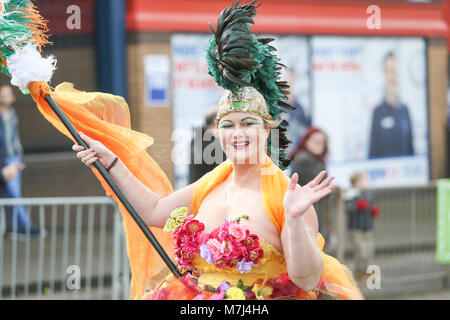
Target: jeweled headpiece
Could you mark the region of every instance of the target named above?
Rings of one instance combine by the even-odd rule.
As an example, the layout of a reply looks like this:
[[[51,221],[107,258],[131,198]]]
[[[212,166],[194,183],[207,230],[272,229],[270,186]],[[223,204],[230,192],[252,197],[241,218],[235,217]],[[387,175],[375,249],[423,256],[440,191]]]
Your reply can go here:
[[[227,89],[218,103],[218,110],[216,120],[220,120],[224,116],[232,112],[245,112],[252,113],[258,115],[264,119],[269,120],[273,119],[268,110],[266,102],[264,98],[255,88],[251,87],[245,87],[240,91],[233,92]]]
[[[207,51],[208,72],[221,87],[227,90],[220,101],[216,120],[231,112],[244,112],[255,113],[268,120],[282,120],[277,128],[279,148],[274,148],[270,145],[271,135],[268,140],[268,153],[280,168],[285,169],[290,163],[286,156],[285,150],[291,141],[286,136],[287,121],[281,119],[282,108],[289,109],[295,109],[286,102],[289,86],[287,81],[279,81],[280,71],[283,67],[275,53],[276,49],[268,44],[275,39],[269,38],[258,38],[251,31],[250,24],[254,24],[253,18],[256,14],[256,0],[244,5],[240,5],[242,0],[234,2],[230,7],[224,9],[219,16],[216,30],[209,24],[213,33]]]

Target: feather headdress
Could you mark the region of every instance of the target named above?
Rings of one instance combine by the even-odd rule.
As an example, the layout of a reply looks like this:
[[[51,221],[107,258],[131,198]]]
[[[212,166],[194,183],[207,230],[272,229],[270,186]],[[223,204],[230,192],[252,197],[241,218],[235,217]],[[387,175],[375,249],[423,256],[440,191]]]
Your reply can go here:
[[[274,38],[259,38],[252,33],[250,25],[254,23],[254,19],[259,5],[255,6],[256,0],[241,6],[241,0],[235,2],[229,7],[224,9],[219,16],[216,30],[209,24],[213,34],[210,40],[206,57],[208,64],[208,72],[214,79],[218,85],[236,95],[243,92],[245,87],[252,87],[264,97],[267,107],[260,112],[263,117],[268,113],[271,119],[281,121],[276,129],[271,131],[268,141],[268,154],[280,168],[285,169],[289,164],[285,151],[291,141],[286,136],[287,121],[281,118],[281,113],[288,109],[295,109],[286,102],[289,91],[289,83],[280,80],[281,70],[284,66],[276,54],[276,49],[269,44]],[[271,141],[276,141],[278,146],[271,145]],[[218,117],[225,115],[219,110]]]

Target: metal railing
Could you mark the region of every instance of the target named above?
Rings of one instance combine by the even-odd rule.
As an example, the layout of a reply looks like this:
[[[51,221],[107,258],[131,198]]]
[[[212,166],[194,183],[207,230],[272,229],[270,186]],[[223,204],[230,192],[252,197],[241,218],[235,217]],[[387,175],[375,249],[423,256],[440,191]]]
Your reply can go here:
[[[128,299],[130,276],[122,218],[115,202],[108,197],[84,197],[80,198],[50,198],[0,199],[0,281],[0,299]],[[375,253],[371,264],[379,267],[381,274],[381,290],[369,290],[362,282],[359,287],[367,297],[380,295],[384,297],[389,295],[389,288],[394,293],[416,290],[411,284],[420,284],[422,289],[432,282],[442,285],[449,284],[449,267],[435,263],[436,223],[436,186],[425,187],[371,190],[373,202],[380,207],[380,216],[375,220],[374,235]],[[327,203],[315,207],[325,225],[322,230],[329,233],[326,252],[336,257],[352,270],[354,251],[347,227],[347,216],[342,194],[339,190],[328,197]],[[24,205],[33,221],[40,227],[46,229],[48,234],[45,238],[24,237],[24,239],[10,238],[10,231],[17,227],[17,220],[8,226],[6,206],[12,206],[13,216],[17,205]]]
[[[375,251],[374,256],[370,264],[380,269],[381,285],[381,290],[369,289],[365,283],[361,283],[361,290],[369,296],[374,295],[378,297],[381,293],[385,296],[394,295],[408,290],[412,291],[419,287],[426,290],[427,286],[435,288],[440,286],[447,287],[450,275],[449,266],[438,264],[435,257],[436,245],[436,186],[431,186],[404,188],[378,189],[369,190],[373,198],[373,203],[380,207],[380,216],[374,220],[373,236]],[[334,194],[333,215],[332,221],[337,238],[337,247],[334,255],[353,271],[354,253],[354,247],[347,228],[347,215],[341,189]]]
[[[127,299],[129,294],[128,284],[130,275],[123,228],[120,213],[115,202],[109,197],[72,197],[70,198],[42,198],[0,199],[0,299]],[[29,225],[23,234],[19,234],[17,209],[20,205],[24,206],[29,216],[37,227],[46,230],[47,236],[32,236]],[[12,223],[9,215],[13,215]]]

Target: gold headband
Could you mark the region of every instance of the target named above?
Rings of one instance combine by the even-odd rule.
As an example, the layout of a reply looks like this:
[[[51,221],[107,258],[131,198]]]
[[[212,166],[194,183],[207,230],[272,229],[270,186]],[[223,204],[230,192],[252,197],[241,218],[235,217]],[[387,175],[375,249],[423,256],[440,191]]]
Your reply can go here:
[[[217,115],[216,118],[217,123],[221,118],[229,113],[234,112],[243,112],[256,114],[264,119],[269,120],[273,119],[269,113],[266,102],[264,98],[255,88],[251,87],[244,87],[241,91],[233,93],[229,90],[226,90],[219,102]]]

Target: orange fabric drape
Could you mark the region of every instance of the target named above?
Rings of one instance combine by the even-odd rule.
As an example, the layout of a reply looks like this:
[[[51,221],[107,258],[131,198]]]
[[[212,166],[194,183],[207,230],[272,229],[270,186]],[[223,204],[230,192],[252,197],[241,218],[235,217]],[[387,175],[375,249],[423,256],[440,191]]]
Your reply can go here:
[[[170,182],[154,160],[150,157],[146,150],[153,142],[152,138],[144,134],[131,129],[130,116],[128,105],[122,97],[104,93],[95,92],[91,93],[76,90],[71,83],[63,83],[57,86],[53,92],[45,82],[34,82],[29,85],[29,90],[39,110],[46,119],[62,133],[75,143],[76,142],[45,100],[45,96],[49,93],[78,131],[82,131],[90,137],[101,142],[118,156],[131,172],[144,184],[161,197],[169,194],[174,191]],[[132,276],[130,292],[130,299],[138,299],[143,295],[151,280],[157,274],[167,272],[165,265],[130,215],[122,205],[115,194],[101,176],[96,169],[92,169],[105,191],[107,196],[112,196],[118,204],[123,218],[123,224],[126,234],[127,249]],[[173,257],[173,250],[169,233],[165,233],[161,229],[152,227],[151,230],[168,253]]]

